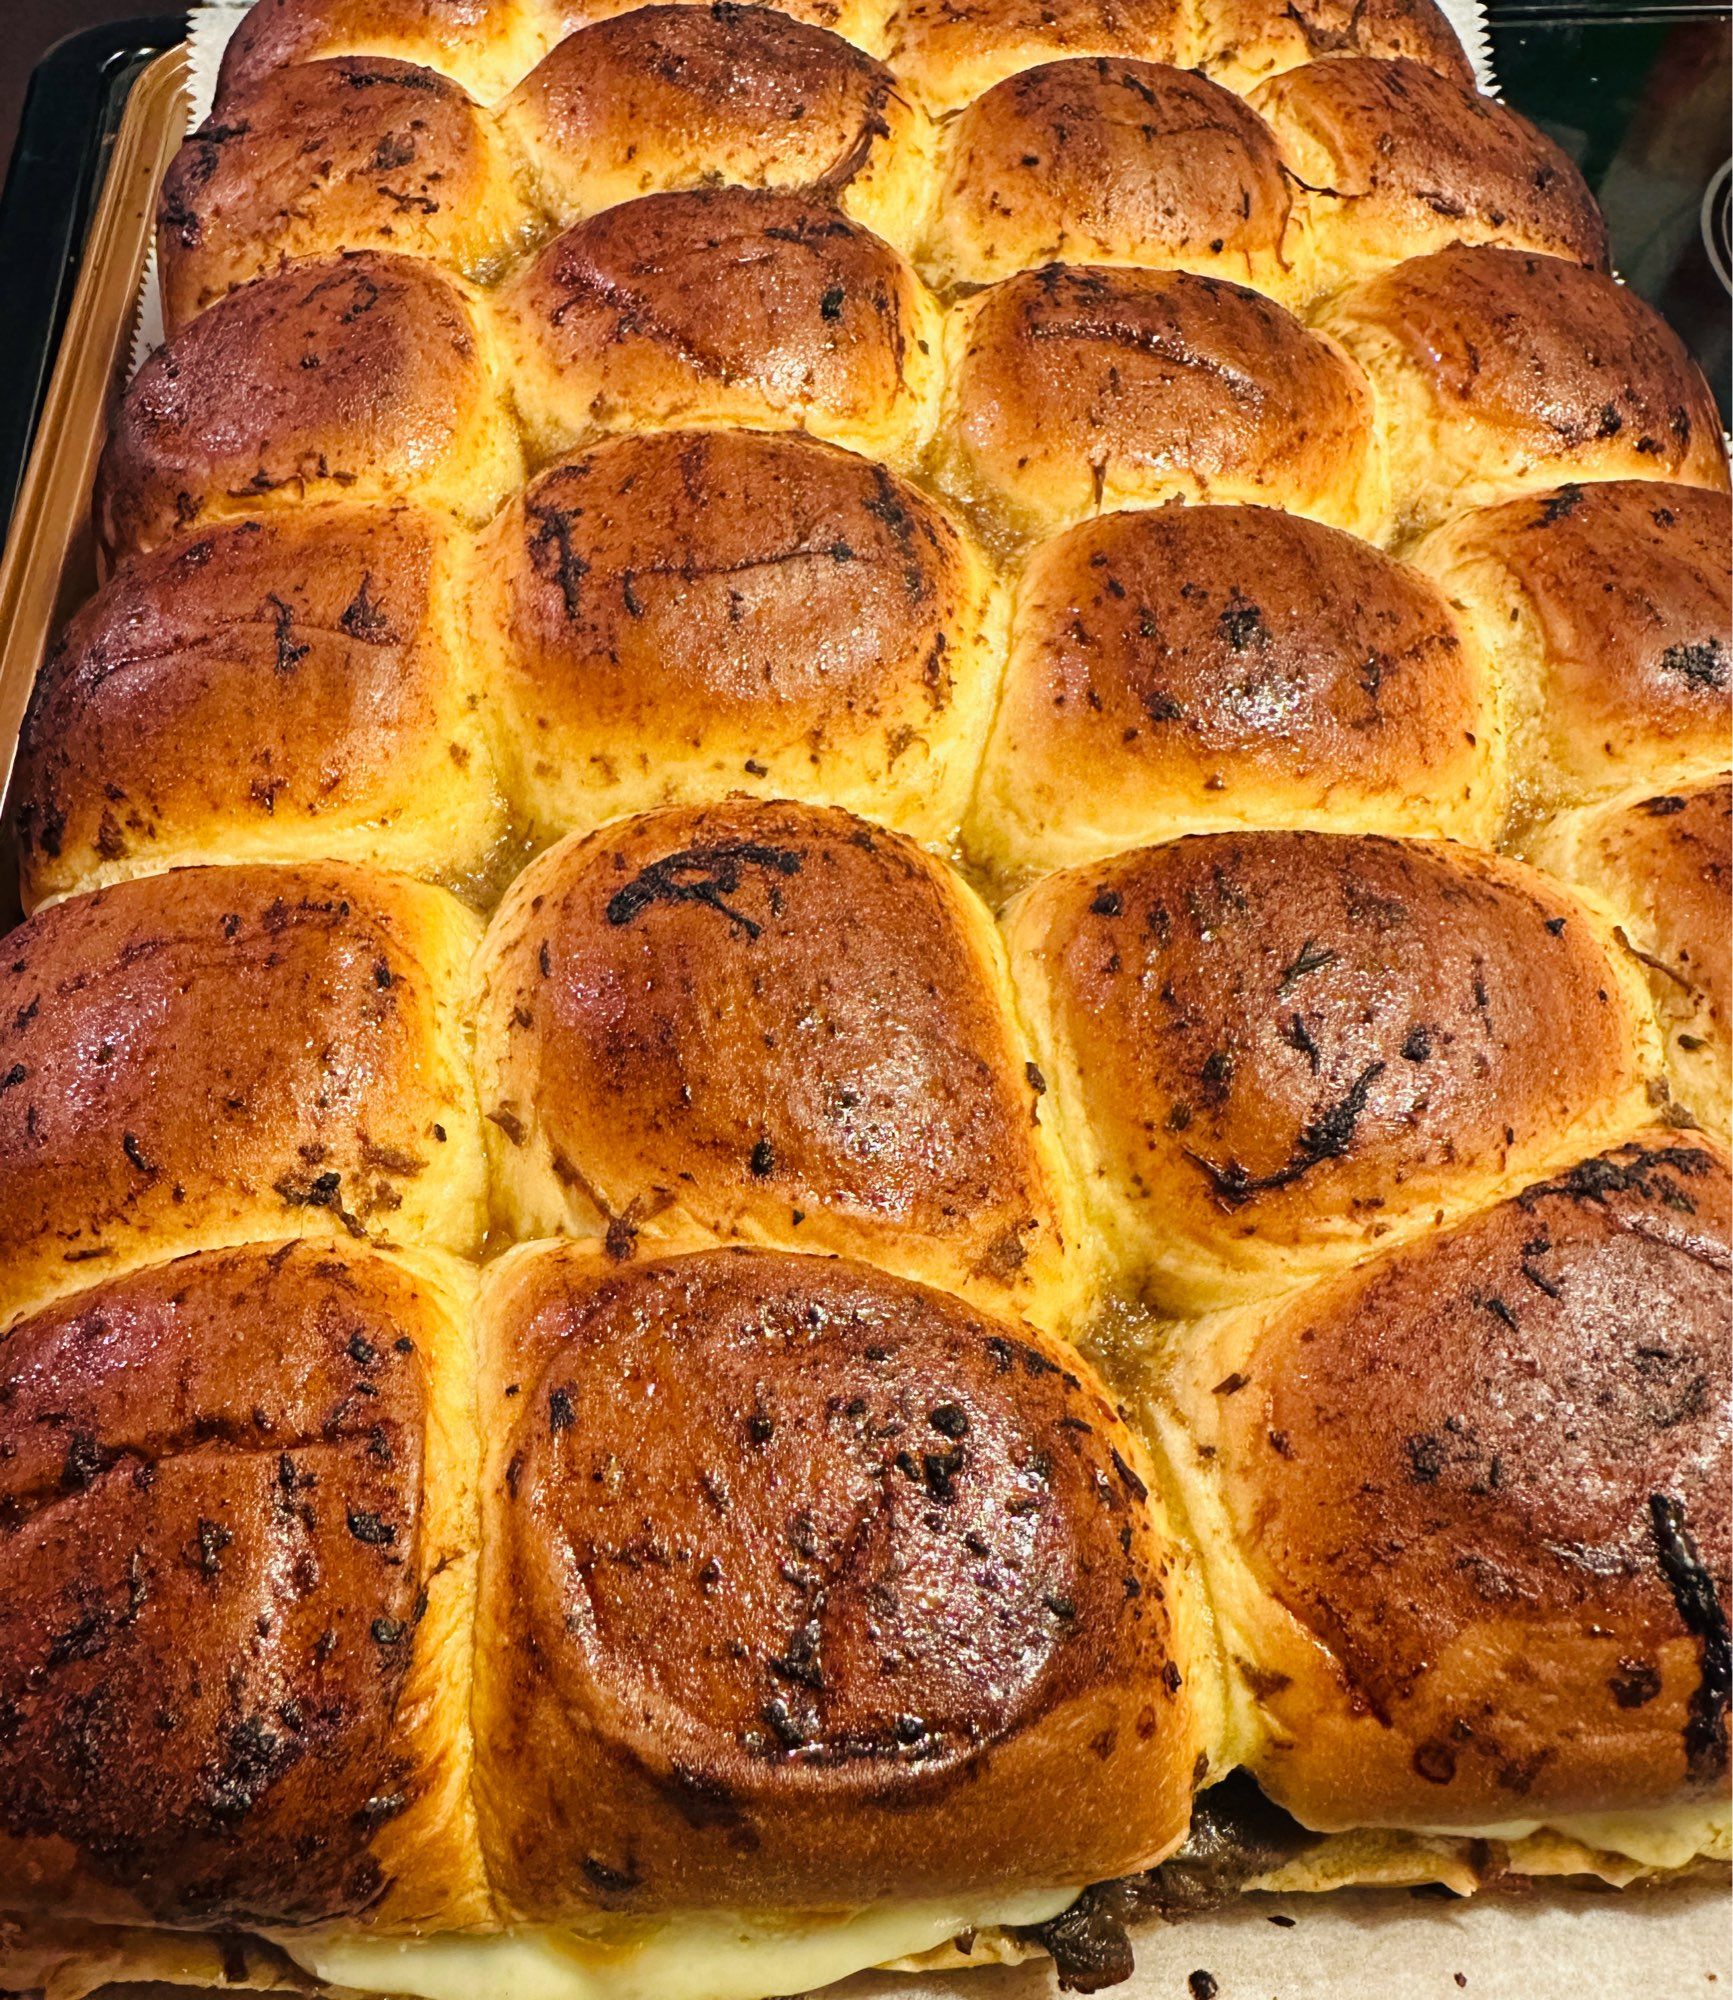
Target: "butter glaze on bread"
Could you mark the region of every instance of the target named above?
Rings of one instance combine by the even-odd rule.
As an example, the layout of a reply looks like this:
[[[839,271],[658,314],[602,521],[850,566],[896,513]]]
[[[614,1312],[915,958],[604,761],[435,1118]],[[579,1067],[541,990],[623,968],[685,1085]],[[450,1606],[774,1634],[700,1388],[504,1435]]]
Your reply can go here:
[[[231,96],[181,147],[164,182],[157,215],[165,320],[170,333],[234,287],[292,261],[363,248],[421,256],[471,279],[484,280],[496,274],[541,222],[527,194],[526,174],[491,119],[459,86],[431,69],[359,55],[276,70]]]
[[[1269,122],[1296,186],[1293,255],[1307,295],[1325,294],[1368,272],[1455,243],[1495,243],[1563,257],[1604,272],[1608,256],[1606,225],[1575,163],[1551,139],[1506,105],[1416,61],[1337,57],[1290,71],[1257,88],[1251,106]]]
[[[1727,491],[1728,471],[1718,413],[1708,385],[1677,334],[1637,295],[1603,274],[1562,259],[1484,245],[1458,246],[1405,262],[1346,291],[1323,313],[1318,324],[1351,351],[1373,380],[1397,534],[1423,529],[1462,511],[1571,480],[1646,479]]]
[[[541,58],[557,33],[557,19],[547,0],[258,0],[236,28],[224,51],[218,79],[217,109],[223,116],[234,96],[279,70],[321,58],[376,55],[407,61],[448,74],[484,105],[502,97]]]
[[[633,10],[629,0],[259,0],[229,41],[219,75],[218,110],[225,111],[230,94],[278,68],[323,57],[373,53],[407,59],[451,75],[483,104],[494,105],[520,84],[549,52],[584,28]],[[836,33],[876,53],[882,43],[885,0],[789,0],[778,13]]]
[[[1411,557],[1459,605],[1498,669],[1520,782],[1520,810],[1525,821],[1645,782],[1662,782],[1726,764],[1733,739],[1733,606],[1728,559],[1733,513],[1725,494],[1643,481],[1615,481],[1560,488],[1468,514],[1420,543]]]
[[[1733,807],[1733,782],[1725,772],[1657,793],[1646,788],[1560,816],[1530,837],[1534,861],[1586,891],[1614,915],[1647,974],[1666,1047],[1669,1073],[1678,1100],[1705,1128],[1727,1143],[1733,1086]]]
[[[1454,837],[1488,844],[1502,819],[1504,763],[1494,681],[1479,646],[1427,580],[1351,536],[1275,509],[1194,506],[1105,515],[1040,544],[1027,560],[1014,602],[1006,677],[965,838],[971,857],[1003,883],[1179,834],[1264,825]]]
[[[468,1787],[467,1681],[474,1550],[467,1314],[474,1278],[452,1259],[407,1266],[347,1246],[288,1243],[203,1252],[96,1286],[0,1334],[0,1910],[204,1926],[349,1918],[462,1921],[486,1906]]]
[[[543,458],[614,431],[731,424],[771,430],[799,428],[900,466],[916,457],[931,430],[939,387],[939,314],[917,275],[895,251],[818,195],[761,189],[709,188],[653,195],[606,210],[565,232],[502,289],[497,310],[513,363],[516,403],[534,447]]]
[[[195,861],[357,859],[465,886],[478,882],[506,829],[478,709],[480,680],[457,595],[465,554],[447,517],[423,510],[331,503],[194,531],[124,565],[69,625],[39,674],[20,749],[15,798],[26,905]]]
[[[123,405],[94,507],[109,578],[41,675],[19,778],[30,920],[0,952],[0,1984],[69,1999],[119,1980],[316,1991],[754,2000],[882,1964],[943,1972],[1048,1953],[1072,1990],[1130,1973],[1129,1922],[1232,1890],[1694,1874],[1727,1854],[1727,1165],[1708,1136],[1729,1096],[1724,488],[1717,419],[1682,349],[1604,275],[1604,231],[1563,154],[1487,99],[1434,0],[798,0],[785,9],[586,0],[264,0],[229,46],[218,111],[176,166],[161,232],[176,330]]]
[[[99,467],[95,502],[100,539],[111,554],[157,546],[178,528],[325,499],[409,499],[444,507],[471,523],[486,519],[521,476],[521,457],[468,289],[417,258],[361,251],[296,265],[243,286],[183,328],[141,366],[125,393]]]
[[[496,916],[478,966],[477,1068],[500,1219],[520,1238],[566,1231],[607,1237],[617,1250],[684,1231],[870,1257],[911,1275],[1052,1321],[1077,1302],[1066,1183],[1041,1104],[1045,1082],[1029,1063],[991,918],[957,876],[908,840],[839,811],[783,802],[742,802],[644,815],[559,844],[524,871]]]
[[[1582,1160],[1468,1221],[1287,1300],[1207,1321],[1176,1367],[1163,1437],[1205,1558],[1225,1648],[1241,1664],[1240,1738],[1261,1786],[1308,1826],[1467,1826],[1633,1810],[1723,1791],[1726,1771],[1726,1628],[1712,1623],[1728,1592],[1728,1164],[1694,1134],[1649,1130],[1629,1144]]]
[[[1327,58],[1409,58],[1468,88],[1474,84],[1474,70],[1445,12],[1431,0],[1281,0],[1199,0],[1196,61],[1206,74],[1237,92],[1249,93],[1267,77]]]
[[[455,1014],[478,922],[445,893],[368,869],[315,865],[184,869],[120,884],[43,911],[6,937],[0,982],[0,1319],[114,1271],[204,1244],[295,1234],[346,1235],[472,1251],[482,1238],[482,1164],[470,1076]]]
[[[1003,645],[1001,592],[969,536],[925,494],[881,466],[803,436],[717,431],[624,436],[541,476],[485,535],[476,561],[472,630],[488,669],[510,788],[538,843],[631,812],[752,792],[848,806],[928,840],[951,838],[961,819],[996,691]]]
[[[545,194],[563,226],[642,194],[707,185],[808,188],[832,195],[847,215],[908,251],[915,247],[929,196],[933,136],[929,120],[903,93],[892,71],[838,35],[772,8],[715,0],[715,4],[642,6],[574,33],[558,45],[505,102],[501,115],[535,165]]]
[[[1189,61],[1190,37],[1186,0],[903,0],[891,10],[887,26],[887,60],[920,101],[936,112],[959,109],[1009,77],[1035,66],[1072,58],[1105,57],[1184,66]]]
[[[977,99],[947,126],[923,269],[935,285],[983,284],[1053,262],[1182,268],[1223,277],[1281,297],[1290,289],[1282,249],[1291,203],[1280,151],[1267,125],[1239,99],[1190,70],[1102,56],[1054,62],[1024,71]]]
[[[483,1308],[484,1539],[476,1715],[478,1797],[492,1880],[508,1908],[545,1920],[587,1908],[802,1908],[1084,1880],[1158,1861],[1184,1834],[1204,1690],[1192,1677],[1198,1614],[1186,1560],[1168,1538],[1143,1456],[1088,1366],[1062,1344],[861,1264],[738,1249],[615,1266],[597,1246],[530,1246],[492,1267]],[[1093,1766],[1087,1791],[1069,1775],[1080,1752]]]
[[[1659,1067],[1649,1003],[1636,969],[1596,918],[1541,874],[1467,848],[1307,832],[1197,835],[1042,880],[1008,916],[1014,974],[1078,1161],[1091,1220],[1115,1269],[1163,1311],[1199,1312],[1303,1279],[1498,1197],[1512,1186],[1630,1132],[1650,1114],[1646,1080]]]
[[[1007,280],[953,312],[947,327],[948,383],[939,465],[948,484],[1014,532],[1040,534],[1114,507],[1158,505],[1175,499],[1275,504],[1365,534],[1376,530],[1384,510],[1370,394],[1360,370],[1335,343],[1308,330],[1276,303],[1236,284],[1183,272],[1053,266]]]

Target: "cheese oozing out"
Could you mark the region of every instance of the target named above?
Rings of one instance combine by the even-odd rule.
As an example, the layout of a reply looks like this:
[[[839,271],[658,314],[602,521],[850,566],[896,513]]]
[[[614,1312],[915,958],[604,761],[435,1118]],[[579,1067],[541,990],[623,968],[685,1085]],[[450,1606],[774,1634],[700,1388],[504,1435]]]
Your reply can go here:
[[[1471,1828],[1429,1828],[1417,1830],[1440,1837],[1483,1838],[1515,1843],[1543,1830],[1568,1838],[1594,1850],[1624,1856],[1652,1869],[1680,1868],[1699,1858],[1727,1858],[1730,1852],[1730,1812],[1728,1800],[1694,1800],[1674,1806],[1649,1810],[1557,1816],[1544,1821],[1522,1820]]]
[[[1043,1923],[1072,1904],[1079,1888],[1024,1893],[984,1907],[960,1901],[908,1902],[827,1916],[703,1913],[638,1922],[619,1921],[587,1931],[564,1927],[525,1927],[493,1934],[457,1934],[420,1938],[369,1937],[356,1932],[277,1934],[272,1941],[324,1984],[426,2000],[551,2000],[756,2000],[818,1988],[875,1965],[933,1950],[963,1931]]]

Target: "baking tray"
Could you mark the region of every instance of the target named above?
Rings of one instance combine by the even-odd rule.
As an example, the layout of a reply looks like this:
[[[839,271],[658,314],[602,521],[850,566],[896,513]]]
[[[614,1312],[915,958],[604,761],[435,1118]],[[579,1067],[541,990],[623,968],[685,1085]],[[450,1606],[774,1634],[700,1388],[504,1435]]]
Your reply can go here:
[[[90,514],[91,486],[114,401],[123,383],[160,182],[187,127],[184,17],[163,17],[73,36],[48,57],[35,74],[0,212],[1,350],[13,396],[0,431],[0,491],[9,507],[10,524],[0,568],[0,801],[4,797],[34,674],[54,632],[96,585],[96,560]],[[20,915],[10,815],[0,812],[0,928]]]
[[[137,20],[69,38],[37,70],[0,209],[0,361],[12,400],[0,414],[0,514],[12,518],[0,573],[0,794],[35,672],[54,630],[96,583],[89,490],[113,401],[124,380],[158,184],[185,129],[188,97],[183,15]],[[1313,2000],[1352,1993],[1360,2000],[1578,2000],[1674,2000],[1733,1988],[1733,1949],[1725,1890],[1709,1883],[1620,1897],[1541,1889],[1523,1897],[1485,1896],[1472,1905],[1386,1892],[1251,1898],[1220,1912],[1138,1936],[1139,1971],[1118,2000],[1181,2000],[1212,1987],[1192,1977],[1206,1971],[1224,2000]],[[1728,415],[1727,150],[1733,4],[1592,5],[1588,0],[1497,0],[1488,18],[1503,94],[1549,131],[1580,164],[1608,215],[1617,266],[1688,338]],[[1031,2000],[1053,1993],[1051,1968],[1035,1964],[920,1981],[865,1975],[834,1990],[841,2000]],[[17,918],[16,871],[0,817],[0,928]],[[127,1990],[173,2000],[171,1988]]]

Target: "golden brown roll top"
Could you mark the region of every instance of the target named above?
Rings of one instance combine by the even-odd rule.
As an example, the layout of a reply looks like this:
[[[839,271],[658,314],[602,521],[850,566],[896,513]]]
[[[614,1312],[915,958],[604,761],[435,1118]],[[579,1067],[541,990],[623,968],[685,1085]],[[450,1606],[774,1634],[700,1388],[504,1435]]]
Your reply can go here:
[[[278,70],[227,97],[221,114],[206,121],[180,149],[165,179],[157,213],[165,323],[170,333],[234,287],[294,260],[365,248],[422,256],[472,279],[487,280],[527,241],[539,218],[527,194],[527,176],[488,115],[455,83],[430,69],[380,58],[349,57]]]
[[[1189,1567],[1162,1524],[1144,1457],[1086,1365],[1062,1345],[860,1264],[737,1249],[614,1267],[595,1246],[521,1248],[490,1271],[483,1308],[484,1554],[478,1625],[477,1796],[495,1886],[508,1909],[556,1921],[588,1908],[783,1910],[1074,1884],[1149,1864],[1183,1837],[1201,1731]]]
[[[1657,793],[1642,791],[1562,815],[1534,837],[1530,847],[1535,861],[1587,890],[1610,910],[1645,967],[1666,1045],[1669,1075],[1677,1097],[1703,1126],[1727,1142],[1733,1085],[1733,800],[1733,781],[1724,773]]]
[[[912,250],[928,202],[933,138],[929,121],[902,93],[892,72],[838,35],[774,9],[714,0],[714,4],[643,6],[572,34],[545,59],[502,107],[502,114],[536,166],[550,205],[564,225],[641,194],[713,184],[810,188],[833,196],[847,214],[889,240]]]
[[[1506,105],[1416,61],[1336,58],[1289,71],[1257,89],[1252,103],[1272,129],[1297,186],[1293,253],[1307,295],[1324,294],[1368,272],[1455,243],[1495,243],[1567,258],[1601,271],[1607,267],[1607,226],[1576,165],[1551,139]]]
[[[1067,1190],[1041,1102],[1045,1081],[1028,1061],[991,919],[955,873],[907,840],[840,812],[786,802],[745,802],[648,814],[560,844],[521,875],[494,920],[480,963],[477,1071],[500,1218],[519,1238],[567,1231],[605,1237],[617,1256],[684,1231],[857,1255],[1050,1321],[1073,1305],[1082,1276],[1070,1251]]]
[[[1106,515],[1039,545],[1027,562],[1014,603],[1009,663],[966,834],[971,856],[1002,883],[1182,833],[1261,824],[1453,837],[1489,844],[1499,826],[1505,775],[1493,682],[1481,651],[1428,581],[1350,535],[1272,509],[1195,506]]]
[[[1575,478],[1668,480],[1725,491],[1729,480],[1718,415],[1708,384],[1676,333],[1639,296],[1602,274],[1558,258],[1483,245],[1458,246],[1408,261],[1343,293],[1319,321],[1352,351],[1374,382],[1397,532],[1421,530],[1452,514]]]
[[[100,537],[110,552],[157,546],[178,528],[316,499],[407,498],[442,506],[470,521],[486,519],[522,475],[519,449],[468,290],[419,259],[362,251],[294,266],[241,287],[185,327],[142,365],[125,393],[99,467],[95,505]]]
[[[1276,1304],[1222,1316],[1176,1357],[1173,1416],[1162,1426],[1177,1483],[1205,1558],[1224,1647],[1240,1662],[1242,1751],[1264,1789],[1309,1827],[1494,1827],[1663,1807],[1725,1794],[1728,1692],[1728,1172],[1726,1160],[1688,1135],[1659,1131],[1580,1163],[1469,1221]]]
[[[887,59],[906,87],[933,112],[960,108],[1023,70],[1064,59],[1098,57],[1177,65],[1188,63],[1191,39],[1186,0],[901,0],[890,13],[886,30]]]
[[[1432,0],[1198,0],[1199,13],[1197,61],[1207,74],[1237,92],[1249,92],[1268,77],[1331,57],[1407,58],[1469,88],[1474,82],[1474,70],[1445,12]]]
[[[0,1319],[128,1266],[206,1244],[301,1233],[399,1241],[466,1251],[480,1243],[485,1205],[481,1146],[455,1010],[479,925],[445,893],[366,869],[311,866],[185,869],[124,883],[45,910],[6,936],[0,971]]]
[[[1281,297],[1289,287],[1282,246],[1290,210],[1290,193],[1275,138],[1254,110],[1196,73],[1157,63],[1101,57],[1047,63],[1004,81],[969,106],[948,125],[923,267],[935,286],[987,283],[1052,262],[1176,267],[1228,278]]]
[[[1383,502],[1370,393],[1358,368],[1333,342],[1309,331],[1273,301],[1230,283],[1185,272],[1049,267],[1008,280],[953,313],[948,326],[949,376],[941,451],[947,481],[998,519],[1023,533],[1040,533],[1115,507],[1156,505],[1175,500],[1260,501],[1371,535],[1382,520]]]
[[[458,549],[450,520],[432,512],[331,503],[197,531],[124,565],[70,624],[39,674],[21,744],[15,795],[25,904],[199,860],[356,859],[467,885],[478,881],[505,828],[477,708],[478,683],[455,590]]]
[[[896,252],[819,195],[760,189],[710,188],[654,195],[604,211],[564,233],[502,290],[498,311],[513,361],[513,392],[533,445],[544,457],[615,431],[724,423],[771,430],[800,428],[898,465],[916,457],[931,429],[940,385],[939,314],[917,275]]]
[[[218,115],[225,115],[233,98],[278,70],[322,58],[374,55],[408,61],[449,75],[484,105],[502,96],[541,58],[558,31],[558,0],[256,0],[227,43],[218,77]]]
[[[1411,1235],[1632,1130],[1648,1115],[1647,1072],[1659,1063],[1646,992],[1600,921],[1545,876],[1473,850],[1306,832],[1192,837],[1050,878],[1026,894],[1009,919],[1014,971],[1106,1251],[1122,1278],[1165,1311],[1199,1311],[1348,1262],[1382,1240]]]
[[[1614,481],[1567,487],[1477,511],[1439,530],[1416,549],[1413,557],[1462,609],[1499,671],[1525,817],[1726,763],[1733,734],[1733,614],[1727,561],[1733,514],[1726,495],[1648,482]]]
[[[473,632],[488,663],[510,787],[538,843],[629,812],[747,792],[846,805],[926,839],[950,838],[961,821],[1001,668],[1001,596],[974,545],[929,498],[882,467],[803,436],[721,431],[621,437],[541,477],[486,535],[476,567]]]
[[[473,1588],[473,1415],[464,1308],[473,1281],[455,1263],[409,1267],[346,1247],[287,1244],[204,1252],[96,1286],[0,1335],[0,1910],[208,1927],[337,1919],[474,1921],[483,1896],[468,1788],[468,1640]]]

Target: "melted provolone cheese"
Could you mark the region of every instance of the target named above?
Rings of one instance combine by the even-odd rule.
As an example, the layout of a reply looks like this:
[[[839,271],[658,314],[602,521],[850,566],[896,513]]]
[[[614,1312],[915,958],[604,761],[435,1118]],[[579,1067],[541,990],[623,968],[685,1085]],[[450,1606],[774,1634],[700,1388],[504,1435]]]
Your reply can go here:
[[[1473,1827],[1432,1827],[1412,1829],[1435,1837],[1493,1839],[1513,1844],[1544,1829],[1602,1852],[1625,1856],[1649,1868],[1668,1869],[1681,1867],[1700,1857],[1725,1858],[1730,1853],[1728,1801],[1694,1801],[1677,1806],[1640,1811],[1559,1816],[1544,1820],[1520,1820]]]
[[[1076,1887],[1026,1894],[984,1907],[959,1901],[906,1903],[813,1919],[710,1912],[580,1931],[562,1927],[526,1927],[500,1933],[402,1939],[348,1933],[280,1935],[274,1941],[305,1970],[329,1985],[429,2000],[670,2000],[759,2000],[818,1988],[875,1965],[929,1951],[964,1930],[1042,1923],[1071,1905],[1080,1891]]]

